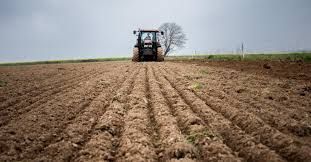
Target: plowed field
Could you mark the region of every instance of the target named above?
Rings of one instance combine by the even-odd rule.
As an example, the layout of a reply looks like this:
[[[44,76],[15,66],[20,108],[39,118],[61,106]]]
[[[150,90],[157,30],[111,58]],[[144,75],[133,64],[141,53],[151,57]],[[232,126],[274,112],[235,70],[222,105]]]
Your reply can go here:
[[[129,62],[105,62],[101,63],[85,63],[0,67],[0,130],[0,161],[311,161],[311,65],[306,63],[258,62],[160,62],[133,63]]]

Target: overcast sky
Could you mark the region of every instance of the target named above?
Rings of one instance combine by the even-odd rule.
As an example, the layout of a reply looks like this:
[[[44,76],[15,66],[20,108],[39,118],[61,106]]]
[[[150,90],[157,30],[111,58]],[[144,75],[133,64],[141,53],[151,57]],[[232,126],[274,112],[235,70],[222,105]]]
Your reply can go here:
[[[185,48],[176,52],[178,54],[192,54],[195,50],[201,53],[212,51],[235,51],[243,41],[248,51],[275,51],[311,49],[311,0],[158,0],[154,1],[142,0],[35,0],[0,0],[0,62],[69,59],[129,56],[130,56],[135,40],[132,30],[139,28],[158,28],[163,22],[175,22],[183,27],[188,39]]]

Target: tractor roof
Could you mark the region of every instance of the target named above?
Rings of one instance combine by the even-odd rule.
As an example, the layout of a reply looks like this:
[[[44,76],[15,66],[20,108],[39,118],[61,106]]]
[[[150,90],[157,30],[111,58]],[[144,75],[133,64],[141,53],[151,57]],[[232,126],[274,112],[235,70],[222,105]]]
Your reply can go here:
[[[139,29],[140,32],[161,32],[157,29]]]

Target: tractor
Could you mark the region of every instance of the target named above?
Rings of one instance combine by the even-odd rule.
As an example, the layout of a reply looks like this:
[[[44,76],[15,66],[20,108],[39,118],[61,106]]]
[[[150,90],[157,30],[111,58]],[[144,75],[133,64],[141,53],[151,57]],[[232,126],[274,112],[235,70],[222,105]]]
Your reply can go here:
[[[137,41],[134,47],[133,52],[132,62],[149,61],[157,61],[159,62],[164,61],[163,50],[161,46],[159,38],[161,37],[159,36],[165,34],[161,31],[157,30],[153,30],[139,29],[138,31],[134,30],[133,33],[133,34],[137,36]]]

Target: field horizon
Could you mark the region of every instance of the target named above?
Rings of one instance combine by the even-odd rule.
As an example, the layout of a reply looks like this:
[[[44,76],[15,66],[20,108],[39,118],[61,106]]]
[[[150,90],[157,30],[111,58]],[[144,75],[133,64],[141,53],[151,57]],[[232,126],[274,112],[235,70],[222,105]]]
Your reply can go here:
[[[197,60],[220,61],[299,61],[310,62],[311,60],[311,52],[297,52],[289,53],[281,52],[279,53],[275,53],[271,54],[267,53],[260,54],[262,53],[250,53],[252,54],[245,53],[244,59],[241,54],[196,54],[188,55],[166,56],[165,59],[167,61],[182,61]],[[56,60],[36,61],[14,62],[8,62],[0,63],[0,66],[4,66],[25,65],[48,64],[74,63],[92,62],[115,61],[122,61],[131,60],[131,57],[109,57],[107,58],[99,58],[77,59],[72,59]]]

